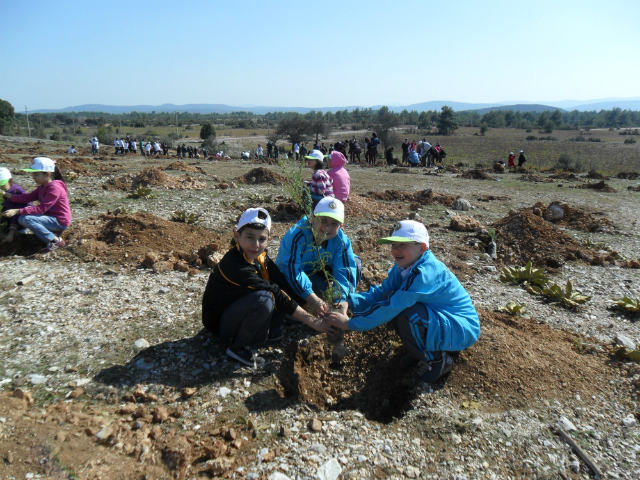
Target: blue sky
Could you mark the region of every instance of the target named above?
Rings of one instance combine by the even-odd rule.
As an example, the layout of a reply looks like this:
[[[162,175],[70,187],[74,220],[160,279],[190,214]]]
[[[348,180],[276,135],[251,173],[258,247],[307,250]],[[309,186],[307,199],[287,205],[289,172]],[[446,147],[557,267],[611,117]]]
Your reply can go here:
[[[640,95],[640,1],[543,0],[539,1],[434,1],[372,0],[365,1],[169,0],[0,0],[0,98],[10,101],[17,110],[62,107],[91,103],[116,105],[212,103],[310,107],[389,104],[402,105],[432,100],[451,100],[469,102],[584,100],[611,97],[635,97]]]

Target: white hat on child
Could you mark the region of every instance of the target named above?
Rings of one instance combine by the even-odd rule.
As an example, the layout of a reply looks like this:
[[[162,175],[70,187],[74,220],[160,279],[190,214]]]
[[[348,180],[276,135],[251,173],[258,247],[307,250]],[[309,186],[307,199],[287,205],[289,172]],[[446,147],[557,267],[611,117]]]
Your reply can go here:
[[[314,210],[314,216],[324,216],[332,218],[340,222],[340,223],[344,223],[344,204],[339,200],[332,197],[325,197],[321,200],[320,200]]]
[[[10,172],[8,168],[0,167],[0,186],[2,186],[6,184],[12,177]]]
[[[55,172],[55,165],[56,165],[55,161],[47,157],[35,157],[32,164],[29,168],[21,170],[28,172]]]
[[[319,150],[313,150],[310,154],[305,156],[305,159],[313,159],[318,160],[322,162],[324,160],[324,156],[322,152]]]
[[[264,225],[270,232],[271,226],[271,219],[266,209],[260,208],[248,208],[242,215],[236,227],[236,231],[240,230],[244,225],[251,224],[257,224]]]
[[[429,236],[426,228],[422,223],[411,220],[405,220],[399,222],[394,225],[394,230],[391,236],[378,239],[377,244],[383,244],[409,242],[425,243],[428,249],[429,245]]]

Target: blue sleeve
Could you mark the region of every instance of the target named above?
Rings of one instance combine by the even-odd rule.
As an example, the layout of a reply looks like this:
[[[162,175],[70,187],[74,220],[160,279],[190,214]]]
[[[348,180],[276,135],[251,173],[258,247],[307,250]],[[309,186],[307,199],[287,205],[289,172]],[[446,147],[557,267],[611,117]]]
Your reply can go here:
[[[303,233],[299,230],[291,235],[287,234],[283,237],[278,254],[277,261],[280,270],[287,280],[293,291],[299,296],[304,299],[313,292],[312,284],[307,275],[303,270],[302,265],[301,258],[306,249],[306,239]]]
[[[331,252],[332,258],[332,274],[335,280],[339,285],[341,290],[340,301],[345,301],[350,294],[355,292],[356,284],[357,266],[356,268],[355,258],[350,241],[347,236],[343,234],[339,235],[336,239],[334,250]]]

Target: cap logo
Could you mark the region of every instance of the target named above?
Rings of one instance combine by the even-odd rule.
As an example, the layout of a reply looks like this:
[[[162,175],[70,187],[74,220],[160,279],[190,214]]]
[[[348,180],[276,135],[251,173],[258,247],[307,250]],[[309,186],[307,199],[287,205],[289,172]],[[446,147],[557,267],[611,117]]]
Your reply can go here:
[[[335,202],[332,202],[328,204],[329,208],[333,210],[336,209],[337,206]]]
[[[396,223],[393,228],[394,228],[394,231],[396,231],[400,229],[401,227],[400,223]]]

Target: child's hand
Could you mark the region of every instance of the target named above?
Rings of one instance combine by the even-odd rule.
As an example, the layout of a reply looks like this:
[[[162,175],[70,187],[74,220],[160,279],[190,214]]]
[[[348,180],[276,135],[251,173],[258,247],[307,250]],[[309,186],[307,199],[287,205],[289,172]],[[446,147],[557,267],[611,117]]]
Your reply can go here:
[[[336,312],[332,312],[324,315],[324,319],[331,326],[345,330],[349,330],[348,324],[349,318],[346,314]]]
[[[20,210],[18,209],[9,209],[2,213],[2,216],[5,217],[12,217],[15,215],[19,214]]]

